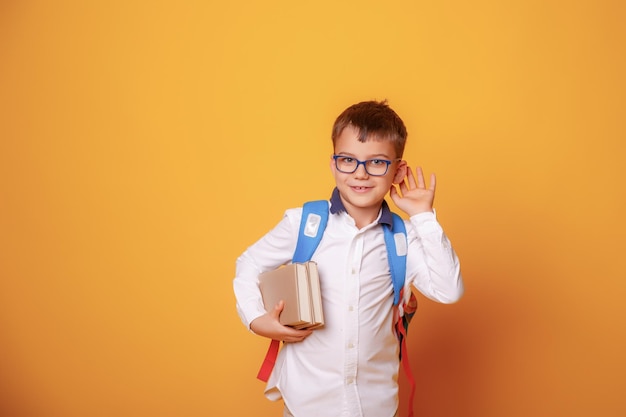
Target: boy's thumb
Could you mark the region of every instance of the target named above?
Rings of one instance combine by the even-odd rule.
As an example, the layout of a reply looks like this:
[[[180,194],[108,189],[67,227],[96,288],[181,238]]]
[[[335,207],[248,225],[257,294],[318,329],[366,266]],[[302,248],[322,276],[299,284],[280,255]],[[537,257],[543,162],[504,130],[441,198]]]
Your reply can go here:
[[[284,308],[284,301],[282,300],[280,300],[275,306],[273,310],[272,315],[277,318],[279,317]]]

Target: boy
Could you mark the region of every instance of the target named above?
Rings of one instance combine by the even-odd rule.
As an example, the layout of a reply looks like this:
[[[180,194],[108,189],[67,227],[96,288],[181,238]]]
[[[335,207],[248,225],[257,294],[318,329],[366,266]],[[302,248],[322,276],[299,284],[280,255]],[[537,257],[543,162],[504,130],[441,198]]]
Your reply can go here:
[[[403,122],[385,102],[367,101],[350,106],[336,119],[332,132],[334,152],[330,159],[330,166],[336,185],[330,200],[330,216],[322,239],[312,258],[317,264],[321,281],[325,326],[314,330],[298,330],[280,325],[278,318],[284,306],[282,301],[269,312],[265,312],[258,286],[258,274],[290,262],[296,246],[302,209],[289,209],[276,227],[238,257],[234,286],[238,311],[243,323],[256,334],[284,342],[266,389],[265,395],[272,400],[284,399],[284,416],[309,417],[313,416],[392,417],[397,415],[398,395],[399,344],[392,327],[393,313],[393,291],[382,224],[391,222],[391,214],[384,198],[388,192],[397,207],[410,217],[405,221],[408,243],[405,289],[405,302],[409,298],[411,285],[431,299],[444,303],[456,302],[464,291],[457,257],[436,219],[433,209],[436,177],[432,174],[427,188],[421,168],[417,168],[415,174],[402,158],[407,132]]]

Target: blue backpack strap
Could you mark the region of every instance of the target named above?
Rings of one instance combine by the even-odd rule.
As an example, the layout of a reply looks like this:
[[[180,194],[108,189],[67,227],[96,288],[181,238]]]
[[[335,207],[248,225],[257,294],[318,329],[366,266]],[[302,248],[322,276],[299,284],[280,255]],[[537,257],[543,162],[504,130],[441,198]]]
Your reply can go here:
[[[321,240],[328,221],[329,202],[325,200],[309,201],[303,205],[302,218],[296,248],[293,257],[292,262],[305,262],[310,260]]]
[[[383,226],[384,232],[384,236],[388,255],[388,259],[394,291],[394,305],[400,304],[400,295],[404,286],[406,271],[407,239],[405,225],[403,219],[398,215],[392,212],[393,218],[393,224],[392,228],[386,225]]]

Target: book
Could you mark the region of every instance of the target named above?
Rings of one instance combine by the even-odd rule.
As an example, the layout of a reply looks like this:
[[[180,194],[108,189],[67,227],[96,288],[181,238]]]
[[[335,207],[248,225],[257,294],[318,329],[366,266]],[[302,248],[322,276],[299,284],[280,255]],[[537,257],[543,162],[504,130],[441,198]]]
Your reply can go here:
[[[292,263],[264,273],[259,275],[259,284],[266,311],[271,311],[281,299],[285,302],[284,308],[279,318],[281,324],[299,329],[314,329],[324,325],[320,282],[316,263],[312,261],[301,263]]]

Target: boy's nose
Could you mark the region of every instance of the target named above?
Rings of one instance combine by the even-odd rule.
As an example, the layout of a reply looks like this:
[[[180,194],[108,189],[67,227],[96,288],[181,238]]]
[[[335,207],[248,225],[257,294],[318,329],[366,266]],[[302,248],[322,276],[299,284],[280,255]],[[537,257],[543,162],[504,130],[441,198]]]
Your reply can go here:
[[[363,163],[359,163],[361,164],[358,164],[357,168],[354,173],[355,177],[360,178],[365,178],[369,176],[369,175],[366,170],[366,165]]]

